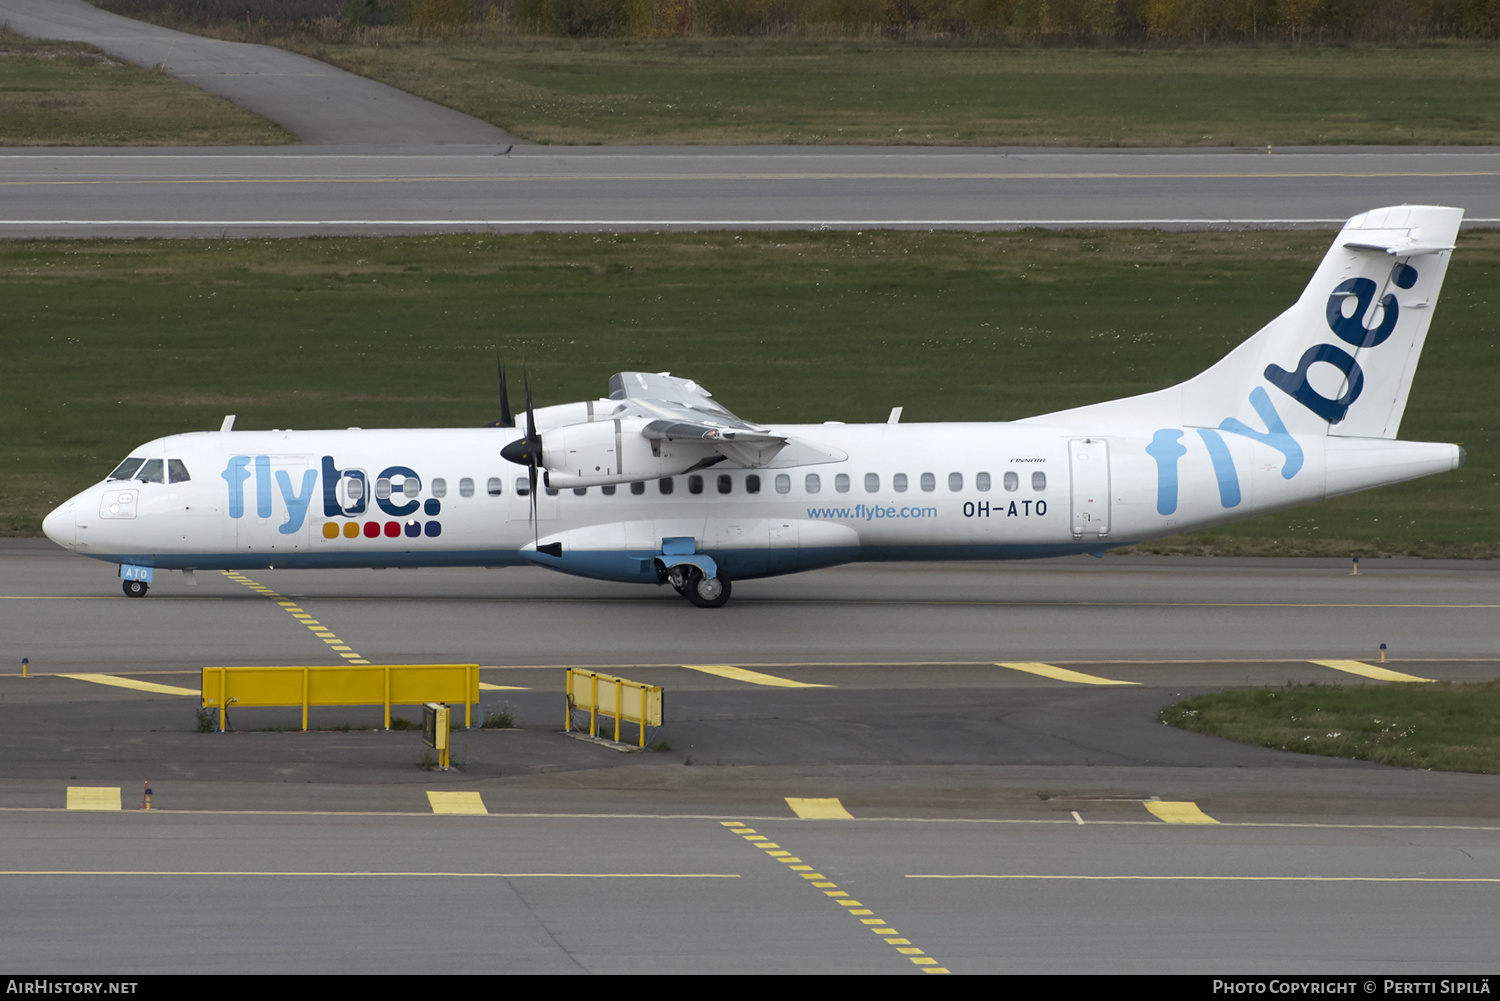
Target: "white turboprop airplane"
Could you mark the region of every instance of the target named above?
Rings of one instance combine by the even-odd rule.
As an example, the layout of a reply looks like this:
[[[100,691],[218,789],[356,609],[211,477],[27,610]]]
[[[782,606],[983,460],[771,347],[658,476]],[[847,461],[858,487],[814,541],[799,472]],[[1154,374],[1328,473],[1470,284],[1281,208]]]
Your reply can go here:
[[[610,378],[609,398],[532,410],[528,393],[525,431],[508,417],[487,428],[233,432],[231,416],[219,431],[180,434],[147,442],[105,479],[59,506],[43,521],[45,534],[66,548],[119,566],[126,595],[144,596],[156,570],[536,565],[589,578],[672,585],[698,607],[720,607],[730,596],[730,582],[858,561],[1030,558],[1093,552],[1454,469],[1465,461],[1457,445],[1395,439],[1463,212],[1450,207],[1405,206],[1372,210],[1348,221],[1297,303],[1201,375],[1157,392],[1008,423],[904,424],[846,425],[761,426],[738,419],[693,381],[663,374],[621,373]]]

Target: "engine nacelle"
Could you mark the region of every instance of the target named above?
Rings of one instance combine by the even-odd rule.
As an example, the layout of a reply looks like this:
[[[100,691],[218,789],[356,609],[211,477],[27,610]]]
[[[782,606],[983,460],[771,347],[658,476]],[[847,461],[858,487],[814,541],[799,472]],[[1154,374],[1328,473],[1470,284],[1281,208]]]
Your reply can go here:
[[[717,454],[702,443],[672,442],[646,439],[641,432],[652,421],[646,417],[595,421],[555,428],[542,434],[542,464],[547,472],[547,482],[554,489],[623,483],[671,476],[684,473]]]

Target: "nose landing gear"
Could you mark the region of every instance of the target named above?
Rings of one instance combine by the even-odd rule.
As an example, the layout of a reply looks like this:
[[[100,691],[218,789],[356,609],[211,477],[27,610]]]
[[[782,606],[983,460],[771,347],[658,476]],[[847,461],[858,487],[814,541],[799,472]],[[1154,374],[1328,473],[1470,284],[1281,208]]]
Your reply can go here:
[[[136,598],[144,597],[148,591],[148,583],[138,580],[124,580],[122,583],[122,590],[127,597]]]

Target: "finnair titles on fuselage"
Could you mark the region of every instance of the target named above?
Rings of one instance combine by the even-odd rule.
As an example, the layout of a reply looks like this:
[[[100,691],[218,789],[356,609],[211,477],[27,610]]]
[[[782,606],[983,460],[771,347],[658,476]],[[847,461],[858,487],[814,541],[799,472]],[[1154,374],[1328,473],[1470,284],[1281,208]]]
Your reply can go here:
[[[899,424],[762,426],[722,409],[697,383],[665,374],[621,373],[611,378],[608,399],[543,408],[487,428],[245,432],[231,429],[170,436],[142,445],[106,479],[57,507],[43,523],[49,538],[70,549],[120,566],[126,594],[141,596],[157,569],[538,565],[587,578],[672,585],[698,606],[722,606],[733,581],[858,561],[1031,558],[1102,550],[1454,469],[1464,461],[1459,446],[1395,439],[1462,215],[1456,208],[1407,206],[1373,210],[1348,221],[1297,303],[1203,374],[1162,391],[1009,423]]]

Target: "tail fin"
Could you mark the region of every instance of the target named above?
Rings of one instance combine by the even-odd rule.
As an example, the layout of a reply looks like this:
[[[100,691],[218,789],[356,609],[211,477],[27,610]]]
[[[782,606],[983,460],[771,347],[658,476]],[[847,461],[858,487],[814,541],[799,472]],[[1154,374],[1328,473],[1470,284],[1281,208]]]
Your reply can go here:
[[[1100,419],[1112,423],[1214,428],[1226,421],[1253,426],[1280,423],[1282,433],[1395,439],[1463,213],[1461,209],[1427,206],[1403,206],[1373,210],[1349,219],[1297,303],[1204,372],[1187,382],[1158,392],[1028,419],[1027,423],[1089,423]]]

